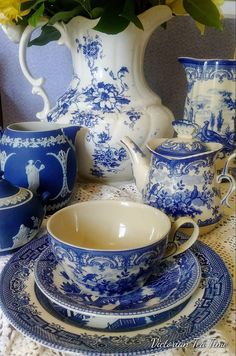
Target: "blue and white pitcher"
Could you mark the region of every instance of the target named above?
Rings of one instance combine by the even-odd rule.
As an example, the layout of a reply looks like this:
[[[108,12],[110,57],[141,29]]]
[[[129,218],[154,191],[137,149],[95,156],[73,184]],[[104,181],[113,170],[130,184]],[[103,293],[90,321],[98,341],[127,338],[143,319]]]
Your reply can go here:
[[[151,160],[147,158],[135,143],[126,136],[122,141],[130,153],[133,166],[133,171],[137,186],[142,193],[143,202],[162,210],[173,220],[184,215],[193,218],[200,228],[200,233],[205,233],[213,229],[222,217],[221,206],[224,204],[229,205],[228,198],[235,189],[235,182],[233,177],[227,173],[228,165],[229,161],[236,157],[236,153],[232,154],[228,159],[222,174],[218,175],[216,173],[215,160],[218,154],[223,147],[221,143],[203,143],[191,138],[197,126],[185,121],[178,120],[173,123],[174,129],[178,132],[179,137],[171,139],[155,139],[150,141],[147,146],[151,154]],[[227,180],[231,183],[227,193],[222,199],[219,188],[219,183],[223,180]]]
[[[53,124],[37,122],[21,122],[23,123],[9,125],[5,130],[0,141],[0,162],[1,168],[4,172],[4,177],[13,184],[26,188],[38,195],[40,195],[47,190],[50,194],[47,204],[47,212],[53,212],[65,206],[71,198],[72,191],[75,181],[77,168],[74,144],[77,132],[81,129],[77,126],[61,126],[57,124]]]
[[[158,26],[172,18],[172,11],[166,6],[158,6],[158,10],[154,7],[142,13],[139,17],[144,27],[144,32],[131,23],[123,32],[112,36],[99,32],[94,29],[99,19],[89,19],[79,16],[66,23],[58,22],[53,25],[61,34],[59,44],[65,45],[71,53],[74,75],[67,90],[57,101],[55,107],[51,108],[49,99],[43,87],[44,78],[34,78],[29,71],[26,61],[27,45],[31,34],[36,28],[28,26],[22,35],[19,48],[19,55],[20,63],[23,73],[33,88],[33,93],[41,96],[44,102],[44,109],[36,115],[38,119],[63,124],[77,124],[89,129],[88,135],[79,134],[77,138],[78,148],[78,172],[80,177],[84,179],[107,181],[127,181],[132,179],[131,163],[125,150],[120,144],[120,140],[123,136],[127,135],[136,140],[141,147],[145,147],[145,143],[153,137],[172,137],[173,133],[171,125],[173,115],[161,102],[160,98],[149,88],[145,80],[143,68],[143,60],[145,48],[151,34]]]
[[[236,136],[235,132],[236,122],[236,117],[235,113],[236,107],[236,60],[200,59],[180,57],[179,61],[183,66],[185,70],[187,79],[187,93],[184,110],[184,119],[196,124],[200,127],[196,136],[203,142],[216,142],[221,143],[224,147],[220,154],[220,158],[217,163],[219,169],[222,168],[225,162],[225,157],[231,154],[236,147]]]

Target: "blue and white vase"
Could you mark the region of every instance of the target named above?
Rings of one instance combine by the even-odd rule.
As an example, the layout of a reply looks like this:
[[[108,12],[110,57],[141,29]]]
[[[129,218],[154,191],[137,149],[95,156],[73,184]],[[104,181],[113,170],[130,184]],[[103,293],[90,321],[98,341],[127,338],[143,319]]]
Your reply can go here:
[[[236,147],[236,135],[235,131],[236,125],[236,117],[235,113],[236,107],[236,60],[230,60],[208,59],[210,60],[180,57],[179,61],[183,66],[185,70],[187,79],[187,96],[185,101],[184,114],[184,119],[196,124],[200,127],[197,136],[202,142],[216,142],[221,143],[224,147],[220,154],[221,159],[218,163],[219,168],[222,168],[225,156],[231,154]]]
[[[61,127],[56,124],[52,125],[48,123],[34,122],[24,122],[26,123],[13,124],[9,125],[5,130],[0,141],[0,166],[4,173],[5,178],[15,185],[27,188],[35,194],[40,195],[47,190],[51,194],[47,202],[47,212],[51,213],[65,206],[70,200],[76,177],[76,160],[74,144],[76,134],[80,127],[75,126]]]
[[[125,150],[120,143],[120,139],[125,135],[130,135],[140,146],[145,147],[145,143],[153,137],[172,137],[173,131],[171,125],[173,115],[167,108],[163,106],[160,99],[147,85],[143,71],[143,60],[145,48],[149,38],[154,29],[172,17],[171,10],[166,6],[158,6],[158,10],[154,7],[139,16],[145,31],[139,29],[132,23],[122,32],[116,35],[109,35],[93,30],[99,19],[93,20],[81,17],[75,17],[68,24],[58,23],[52,25],[62,34],[59,43],[67,46],[71,52],[74,71],[74,75],[68,88],[62,96],[58,99],[55,107],[51,109],[48,98],[42,87],[42,81],[32,77],[28,70],[25,55],[28,41],[34,28],[28,26],[22,36],[19,49],[20,61],[22,71],[33,87],[33,92],[41,95],[44,101],[44,110],[36,115],[41,120],[66,124],[78,124],[88,129],[87,134],[81,133],[78,137],[78,171],[81,178],[93,180],[112,181],[129,181],[132,177],[130,160]]]

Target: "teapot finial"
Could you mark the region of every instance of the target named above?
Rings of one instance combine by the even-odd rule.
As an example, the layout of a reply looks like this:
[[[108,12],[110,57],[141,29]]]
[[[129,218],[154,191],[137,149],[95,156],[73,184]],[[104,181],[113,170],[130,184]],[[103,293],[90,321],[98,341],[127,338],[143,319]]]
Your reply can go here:
[[[178,159],[181,157],[187,157],[201,154],[207,152],[208,148],[206,144],[202,142],[195,138],[197,133],[199,129],[199,126],[189,121],[185,120],[177,120],[172,123],[173,127],[177,134],[177,137],[169,139],[163,141],[156,147],[155,152],[165,156],[174,157]]]
[[[192,139],[195,135],[199,128],[199,126],[198,125],[186,120],[177,120],[172,122],[172,125],[178,137],[183,137],[188,139]]]

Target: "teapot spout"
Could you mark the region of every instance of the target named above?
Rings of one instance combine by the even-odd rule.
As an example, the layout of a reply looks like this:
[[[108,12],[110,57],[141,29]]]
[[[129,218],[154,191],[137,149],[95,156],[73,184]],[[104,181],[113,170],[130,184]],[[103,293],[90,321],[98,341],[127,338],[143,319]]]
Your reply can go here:
[[[132,165],[132,169],[134,178],[137,188],[141,193],[144,188],[145,188],[148,178],[149,166],[149,161],[145,154],[142,151],[128,136],[124,136],[126,137],[122,138],[121,143],[124,145],[128,152],[131,160]]]

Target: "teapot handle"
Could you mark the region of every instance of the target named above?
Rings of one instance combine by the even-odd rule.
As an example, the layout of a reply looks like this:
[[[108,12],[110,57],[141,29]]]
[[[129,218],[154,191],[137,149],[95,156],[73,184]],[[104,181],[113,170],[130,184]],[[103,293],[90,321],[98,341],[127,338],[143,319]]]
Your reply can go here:
[[[43,26],[47,21],[41,21],[37,27],[33,27],[29,25],[26,27],[21,37],[19,45],[19,61],[23,74],[32,86],[32,94],[36,94],[42,97],[44,106],[42,111],[37,113],[36,116],[40,121],[46,121],[47,114],[50,110],[50,104],[48,96],[43,87],[44,81],[43,77],[38,78],[34,78],[30,72],[27,64],[26,57],[26,50],[30,39],[33,32],[38,28]],[[65,44],[67,39],[66,36],[66,28],[64,23],[58,23],[58,22],[51,26],[53,26],[60,32],[61,36],[58,42],[59,45]]]
[[[230,208],[231,207],[229,202],[228,200],[231,195],[236,189],[236,184],[235,180],[232,175],[228,174],[228,170],[230,161],[235,158],[236,158],[236,152],[235,152],[229,156],[226,162],[221,174],[217,176],[217,182],[220,183],[224,180],[227,180],[230,184],[230,185],[227,192],[223,198],[222,197],[221,203],[222,205],[226,205]]]

